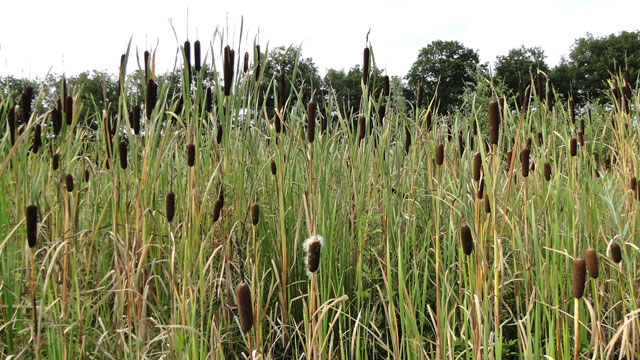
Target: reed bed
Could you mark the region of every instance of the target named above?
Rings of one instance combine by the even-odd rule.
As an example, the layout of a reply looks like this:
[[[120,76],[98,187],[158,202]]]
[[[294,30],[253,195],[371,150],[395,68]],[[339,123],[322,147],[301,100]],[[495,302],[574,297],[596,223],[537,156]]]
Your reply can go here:
[[[399,112],[390,101],[389,78],[377,79],[366,70],[362,77],[362,100],[347,114],[331,95],[322,104],[305,99],[302,89],[292,89],[294,73],[264,78],[264,68],[270,60],[259,48],[217,35],[210,48],[194,42],[195,66],[192,73],[190,42],[182,46],[183,73],[189,87],[155,82],[153,57],[145,51],[144,76],[123,78],[123,83],[138,81],[141,95],[122,90],[118,103],[101,110],[79,100],[82,89],[60,85],[58,105],[47,111],[41,105],[45,89],[31,89],[31,95],[1,91],[0,203],[0,357],[57,359],[70,358],[138,359],[147,358],[276,359],[429,359],[632,358],[640,356],[638,241],[637,148],[638,93],[633,85],[624,90],[630,106],[618,108],[594,103],[586,109],[555,96],[552,86],[536,73],[513,98],[494,93],[488,101],[470,98],[471,112],[441,115],[421,89],[411,113]],[[265,82],[276,99],[273,109],[267,109],[258,88]],[[79,110],[89,107],[99,129],[83,126]],[[376,64],[372,47],[364,50],[364,70]],[[123,72],[134,56],[128,51],[123,59]],[[213,68],[214,78],[205,79],[204,66]],[[235,61],[235,54],[245,54],[243,61]]]

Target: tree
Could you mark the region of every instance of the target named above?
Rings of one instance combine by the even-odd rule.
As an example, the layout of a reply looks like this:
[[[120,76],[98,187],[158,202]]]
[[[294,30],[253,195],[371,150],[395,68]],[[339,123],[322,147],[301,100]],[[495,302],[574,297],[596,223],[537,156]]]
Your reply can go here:
[[[268,60],[265,66],[262,83],[260,85],[260,96],[266,96],[266,108],[270,113],[275,108],[276,102],[274,101],[273,88],[267,93],[269,83],[273,78],[277,93],[280,89],[278,83],[279,76],[281,72],[285,75],[285,99],[293,94],[293,101],[298,100],[295,95],[297,91],[302,98],[303,103],[309,101],[312,93],[315,102],[319,104],[323,97],[321,91],[323,87],[322,80],[312,59],[303,57],[300,48],[296,49],[291,47],[287,48],[281,46],[273,49],[269,52]],[[295,91],[291,89],[292,81]],[[263,98],[259,100],[262,105]]]
[[[539,47],[526,48],[524,45],[519,48],[510,49],[506,56],[500,56],[496,57],[495,75],[504,85],[511,95],[518,95],[518,83],[522,81],[525,88],[530,84],[530,72],[535,76],[538,68],[548,74],[549,68],[545,61],[544,51]]]
[[[559,84],[558,79],[576,85],[571,89],[562,89],[566,92],[570,92],[579,100],[593,99],[606,100],[606,81],[610,79],[612,74],[617,74],[628,68],[631,81],[636,81],[640,67],[640,31],[630,32],[624,31],[620,33],[597,38],[587,32],[586,37],[577,39],[571,49],[569,60],[564,62],[558,67],[552,71],[551,77],[554,82]]]
[[[362,93],[362,70],[360,65],[356,65],[347,72],[344,70],[329,69],[324,78],[324,82],[327,94],[332,89],[338,102],[337,106],[341,109],[347,110],[358,111]],[[379,94],[382,84],[382,71],[376,67],[373,67],[371,77],[370,85],[375,94]]]
[[[420,50],[418,57],[407,74],[409,92],[405,96],[410,100],[415,99],[419,83],[423,83],[424,89],[423,103],[432,98],[437,88],[437,97],[436,101],[441,111],[453,111],[459,104],[466,85],[474,80],[472,74],[479,66],[479,54],[472,49],[467,48],[461,43],[457,41],[445,41],[437,40]]]

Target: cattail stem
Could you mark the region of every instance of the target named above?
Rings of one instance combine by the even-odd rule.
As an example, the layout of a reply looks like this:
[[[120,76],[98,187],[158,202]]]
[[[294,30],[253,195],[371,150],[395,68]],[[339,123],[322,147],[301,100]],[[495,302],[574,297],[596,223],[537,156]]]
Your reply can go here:
[[[574,360],[578,360],[579,356],[579,313],[580,303],[579,305],[580,300],[578,298],[574,298]]]

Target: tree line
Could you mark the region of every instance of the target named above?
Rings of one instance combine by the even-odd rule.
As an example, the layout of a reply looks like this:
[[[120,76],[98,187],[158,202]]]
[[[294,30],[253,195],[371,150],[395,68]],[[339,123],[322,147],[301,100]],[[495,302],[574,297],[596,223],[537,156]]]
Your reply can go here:
[[[480,63],[479,52],[457,41],[434,41],[419,50],[417,57],[405,77],[393,76],[389,79],[394,106],[403,111],[416,107],[418,88],[423,88],[422,106],[430,106],[442,114],[460,109],[465,93],[472,91],[483,82],[490,82],[493,88],[508,96],[518,96],[520,91],[531,91],[538,77],[559,100],[573,98],[578,105],[588,102],[611,102],[607,83],[615,74],[623,74],[631,84],[635,85],[640,67],[640,31],[625,31],[597,38],[590,34],[575,40],[567,57],[563,57],[558,65],[552,68],[545,62],[546,56],[542,48],[521,46],[497,57],[494,64]],[[358,63],[348,69],[329,69],[322,78],[312,58],[303,56],[300,49],[277,47],[259,55],[268,60],[264,66],[260,93],[268,109],[274,109],[277,101],[269,87],[271,79],[277,84],[280,77],[284,77],[285,93],[302,91],[303,101],[313,98],[318,103],[333,100],[337,108],[349,114],[358,112],[361,96],[362,66]],[[82,89],[80,100],[90,108],[103,108],[109,104],[117,104],[118,92],[118,76],[93,70],[63,79],[73,89]],[[54,106],[63,76],[56,75],[34,80],[20,79],[9,76],[0,77],[0,88],[4,96],[19,96],[26,87],[44,90],[45,96],[40,106],[46,109]],[[171,88],[169,94],[180,94],[182,78],[181,69],[176,69],[157,75],[156,83],[167,83]],[[137,102],[144,102],[144,80],[140,72],[134,72],[126,90]],[[381,91],[385,71],[372,64],[369,76],[374,82],[373,91]],[[220,76],[206,66],[202,66],[207,78],[215,82]]]

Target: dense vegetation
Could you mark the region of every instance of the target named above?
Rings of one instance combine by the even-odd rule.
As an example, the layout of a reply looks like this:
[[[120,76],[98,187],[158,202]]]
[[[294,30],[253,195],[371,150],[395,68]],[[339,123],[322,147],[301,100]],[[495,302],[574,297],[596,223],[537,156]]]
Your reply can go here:
[[[627,54],[629,67],[612,68],[595,93],[575,90],[575,98],[564,97],[550,73],[520,66],[522,87],[490,77],[481,69],[467,69],[463,91],[442,96],[431,87],[446,84],[425,73],[417,77],[415,91],[376,68],[371,47],[364,49],[364,62],[347,73],[313,77],[313,63],[293,47],[261,52],[256,43],[247,49],[219,36],[220,63],[201,64],[199,42],[180,47],[184,66],[169,74],[155,75],[152,57],[144,56],[142,68],[128,73],[129,52],[122,56],[120,73],[112,78],[100,73],[35,82],[4,78],[0,103],[0,209],[0,353],[2,357],[39,358],[237,358],[332,359],[417,358],[595,358],[639,356],[640,337],[637,228],[640,197],[637,123],[640,103],[632,57]],[[540,62],[540,56],[523,50],[512,57],[532,56]],[[357,90],[342,88],[356,82]]]

